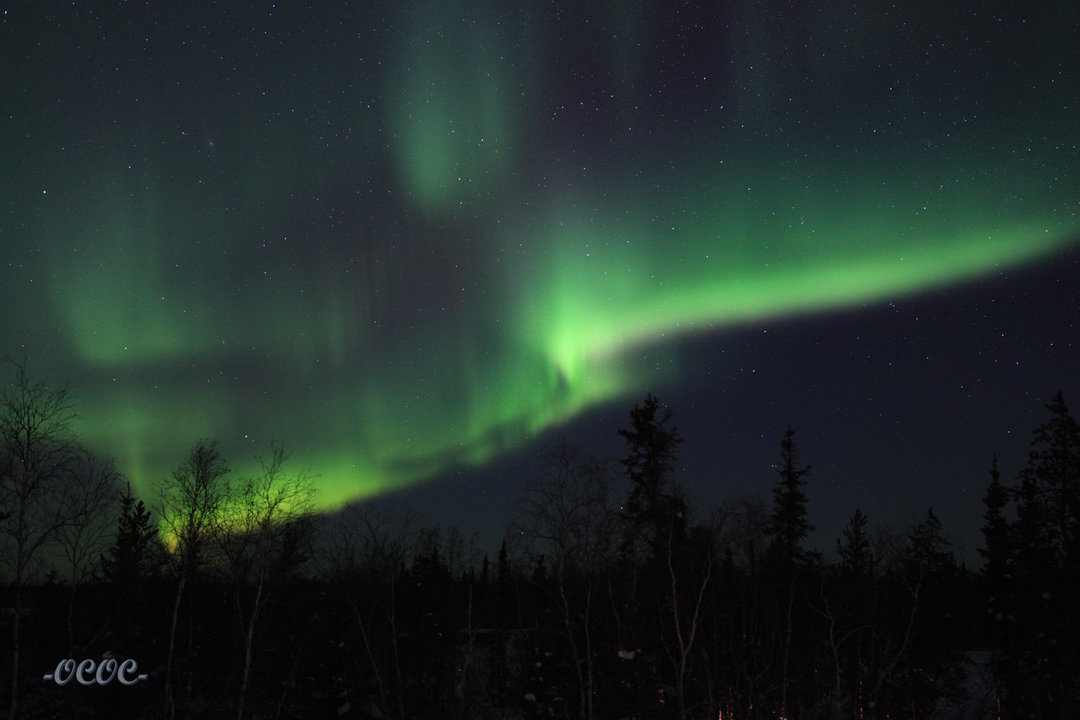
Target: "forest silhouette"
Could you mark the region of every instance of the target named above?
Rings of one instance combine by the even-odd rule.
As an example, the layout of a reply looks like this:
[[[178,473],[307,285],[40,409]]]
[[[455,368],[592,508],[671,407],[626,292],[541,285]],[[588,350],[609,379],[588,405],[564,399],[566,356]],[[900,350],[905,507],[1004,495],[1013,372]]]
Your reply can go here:
[[[672,411],[650,393],[631,408],[625,427],[612,429],[626,442],[622,459],[597,458],[568,442],[545,448],[531,478],[521,483],[514,515],[496,554],[484,553],[467,529],[427,525],[422,518],[362,502],[329,517],[314,514],[317,481],[290,466],[288,451],[273,445],[251,476],[238,476],[213,440],[196,441],[149,498],[137,499],[112,461],[89,452],[72,430],[75,409],[68,390],[34,378],[26,362],[12,363],[0,391],[0,567],[1,705],[9,718],[577,718],[705,719],[1080,718],[1080,658],[1077,653],[1080,585],[1080,429],[1059,392],[1048,405],[1046,420],[1034,429],[1028,462],[1012,481],[1002,478],[995,458],[988,458],[979,569],[960,562],[933,507],[911,528],[880,527],[858,507],[827,554],[808,545],[815,476],[790,427],[779,440],[771,497],[736,496],[704,509],[673,479],[681,438]],[[135,683],[60,681],[66,660],[135,660],[146,678]]]

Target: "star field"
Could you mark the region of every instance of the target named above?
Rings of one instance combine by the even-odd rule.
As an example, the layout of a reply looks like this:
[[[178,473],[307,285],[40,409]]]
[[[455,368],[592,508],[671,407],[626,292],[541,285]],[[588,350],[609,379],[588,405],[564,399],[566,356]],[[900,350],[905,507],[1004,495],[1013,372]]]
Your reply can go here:
[[[993,452],[1017,470],[1031,429],[1055,390],[1080,398],[1075,370],[1080,222],[1077,11],[1069,4],[830,3],[826,8],[760,0],[721,4],[499,2],[266,4],[13,6],[0,16],[0,59],[4,68],[0,217],[0,353],[29,357],[35,370],[70,383],[80,401],[81,433],[91,445],[111,454],[145,495],[199,436],[220,439],[239,470],[276,438],[320,481],[322,508],[411,487],[404,501],[459,508],[466,526],[476,503],[505,503],[537,447],[557,432],[617,455],[615,429],[646,389],[662,394],[686,436],[683,478],[705,498],[763,488],[782,429],[791,423],[813,465],[824,532],[859,505],[899,523],[929,503],[969,537]]]

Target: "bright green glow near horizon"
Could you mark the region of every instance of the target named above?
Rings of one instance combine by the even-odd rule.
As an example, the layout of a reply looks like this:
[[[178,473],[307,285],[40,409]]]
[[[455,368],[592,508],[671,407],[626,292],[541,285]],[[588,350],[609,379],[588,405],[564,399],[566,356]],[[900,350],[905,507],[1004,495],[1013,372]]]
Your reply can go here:
[[[800,46],[778,36],[766,12],[733,13],[701,47],[677,48],[663,4],[602,3],[552,14],[547,5],[444,3],[429,8],[374,10],[352,29],[349,12],[328,22],[316,10],[268,54],[227,47],[193,58],[184,50],[101,94],[96,79],[65,90],[102,111],[60,118],[54,102],[10,114],[49,120],[23,128],[31,149],[4,166],[5,186],[32,189],[10,202],[1,236],[0,299],[27,312],[0,316],[0,328],[71,385],[80,402],[81,432],[90,444],[114,455],[146,498],[197,438],[219,439],[237,472],[251,472],[273,439],[295,453],[290,467],[318,476],[320,507],[330,509],[464,466],[479,466],[599,404],[633,401],[659,382],[679,382],[679,340],[765,320],[824,312],[912,295],[1054,256],[1080,239],[1074,79],[1056,47],[1072,36],[1047,27],[1046,57],[984,55],[997,29],[974,25],[971,55],[927,37],[927,58],[892,57],[890,47],[915,47],[913,38],[877,39],[905,22],[906,5],[839,31],[829,25]],[[1000,69],[1015,78],[1018,64],[1034,78],[1056,78],[1035,95],[999,86]]]
[[[596,236],[585,222],[551,222],[544,261],[515,268],[506,285],[519,288],[507,296],[495,326],[490,317],[458,317],[407,333],[399,343],[378,349],[365,370],[346,375],[335,388],[318,381],[260,405],[266,396],[233,391],[225,377],[219,389],[201,379],[186,386],[181,382],[153,398],[137,392],[127,398],[109,391],[88,401],[84,416],[111,418],[106,430],[87,424],[88,439],[119,454],[123,467],[144,487],[179,459],[180,448],[163,446],[160,438],[226,437],[250,425],[259,437],[232,445],[237,471],[255,471],[250,456],[264,453],[278,426],[289,429],[294,417],[304,426],[289,437],[297,452],[292,465],[319,477],[320,507],[329,508],[424,479],[456,466],[480,465],[594,405],[616,399],[630,401],[659,376],[637,365],[633,359],[637,349],[671,342],[675,338],[765,319],[845,307],[937,287],[1041,257],[1065,246],[1080,228],[1031,222],[1004,229],[973,226],[962,233],[901,242],[872,239],[870,233],[889,233],[889,226],[861,225],[847,232],[864,242],[822,241],[820,252],[791,240],[779,257],[763,247],[768,238],[730,240],[700,223],[689,230],[664,233],[662,244],[641,223]],[[301,349],[282,361],[303,377]]]
[[[722,197],[722,202],[693,206],[675,189],[677,211],[658,219],[632,205],[580,211],[598,204],[552,201],[546,223],[508,224],[495,243],[512,246],[518,237],[535,250],[501,266],[500,296],[487,307],[420,322],[378,346],[350,345],[348,326],[356,321],[338,299],[351,291],[327,268],[315,270],[330,283],[296,306],[259,291],[220,317],[200,291],[188,298],[203,322],[190,324],[134,302],[112,316],[119,324],[99,323],[79,302],[87,296],[115,303],[120,283],[86,274],[58,296],[76,312],[77,341],[98,338],[84,348],[83,359],[107,373],[193,361],[212,375],[173,376],[167,388],[118,392],[107,386],[86,402],[85,418],[109,417],[108,424],[86,423],[87,440],[114,453],[144,492],[183,456],[172,438],[232,437],[230,460],[240,473],[256,471],[251,456],[267,452],[266,442],[286,434],[296,453],[292,466],[318,477],[320,507],[327,509],[418,481],[457,466],[480,465],[590,407],[616,399],[629,401],[661,377],[633,360],[639,348],[667,344],[679,337],[771,318],[825,311],[918,292],[1047,256],[1078,236],[1080,223],[994,217],[991,200],[969,210],[919,214],[920,205],[911,199],[832,191],[790,198],[762,179],[759,198]],[[278,378],[261,391],[241,381],[243,369],[213,373],[217,362],[245,364],[264,347],[273,351],[279,374],[299,386],[284,391]],[[135,289],[140,296],[165,294],[160,263],[151,255],[142,260],[154,272]],[[324,363],[339,376],[305,380],[313,363]],[[116,346],[133,337],[120,353],[97,352],[96,348]],[[176,340],[181,332],[191,332],[189,343]],[[91,305],[93,312],[109,317],[103,306]],[[124,263],[102,264],[124,273]]]

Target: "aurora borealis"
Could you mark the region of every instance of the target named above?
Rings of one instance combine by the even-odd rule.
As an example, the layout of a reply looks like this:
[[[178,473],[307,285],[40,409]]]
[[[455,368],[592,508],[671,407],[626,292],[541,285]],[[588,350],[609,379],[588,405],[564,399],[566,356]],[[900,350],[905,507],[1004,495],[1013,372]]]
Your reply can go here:
[[[714,4],[488,2],[189,4],[20,6],[2,12],[0,38],[3,72],[0,355],[28,355],[38,372],[69,381],[80,403],[81,432],[90,444],[112,454],[144,494],[198,437],[221,439],[237,468],[274,438],[294,451],[294,462],[318,476],[324,509],[488,463],[594,408],[627,407],[650,387],[690,388],[703,343],[731,349],[731,337],[773,322],[804,322],[998,280],[1015,270],[1074,256],[1080,232],[1078,10],[1069,2],[986,6],[834,2],[818,7],[762,0]],[[1074,377],[1026,377],[1031,392],[1051,393]],[[1054,309],[1075,332],[1075,304]]]

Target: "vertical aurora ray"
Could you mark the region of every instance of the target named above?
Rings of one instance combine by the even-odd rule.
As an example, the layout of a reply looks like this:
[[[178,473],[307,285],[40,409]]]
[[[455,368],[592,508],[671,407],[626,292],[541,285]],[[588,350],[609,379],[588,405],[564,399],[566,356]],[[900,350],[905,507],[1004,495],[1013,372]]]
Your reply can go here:
[[[986,54],[1005,40],[993,23],[942,12],[923,25],[901,23],[919,8],[893,8],[838,28],[816,16],[789,23],[769,0],[684,20],[658,4],[601,3],[561,10],[528,2],[441,4],[274,19],[276,37],[244,35],[267,18],[216,18],[219,38],[203,47],[184,36],[144,63],[115,59],[126,16],[85,37],[87,62],[73,65],[59,90],[92,115],[56,116],[54,98],[11,112],[9,137],[30,138],[10,151],[4,179],[31,190],[4,200],[0,300],[26,312],[0,314],[3,336],[66,375],[82,402],[83,434],[94,446],[116,455],[145,495],[198,437],[220,438],[239,471],[274,438],[294,450],[294,462],[319,476],[326,508],[489,460],[598,404],[631,399],[658,382],[678,382],[680,340],[762,320],[871,303],[974,279],[1053,255],[1080,239],[1075,57],[1057,52],[1070,37],[1054,16],[1040,19],[1046,47],[1029,38],[998,58]],[[53,82],[48,56],[28,65],[11,56],[25,98]],[[117,79],[97,67],[142,67]]]
[[[503,38],[510,29],[501,27],[500,16],[483,9],[441,4],[415,7],[404,24],[409,28],[396,37],[403,49],[388,77],[386,93],[390,101],[390,125],[395,128],[394,153],[399,174],[420,208],[432,213],[488,195],[501,183],[506,181],[514,165],[514,149],[522,139],[515,118],[520,112],[519,102],[528,94],[505,57],[516,52]]]

